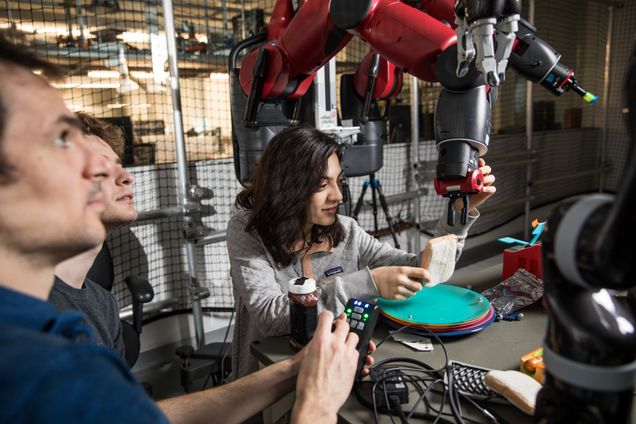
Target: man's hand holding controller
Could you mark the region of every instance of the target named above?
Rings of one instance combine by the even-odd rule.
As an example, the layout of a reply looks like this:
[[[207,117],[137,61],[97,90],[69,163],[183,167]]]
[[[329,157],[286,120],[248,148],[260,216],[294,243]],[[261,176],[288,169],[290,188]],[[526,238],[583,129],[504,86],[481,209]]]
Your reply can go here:
[[[296,399],[292,415],[292,423],[315,422],[328,423],[337,421],[337,413],[350,394],[354,381],[359,354],[356,348],[359,340],[358,335],[349,331],[349,325],[344,314],[334,321],[332,312],[326,311],[320,314],[317,327],[312,340],[300,354],[304,356],[301,364],[296,387]],[[372,341],[369,345],[369,353],[375,352],[375,346]],[[366,363],[370,366],[373,362],[372,356],[367,356]],[[368,370],[364,369],[363,375],[368,374]]]

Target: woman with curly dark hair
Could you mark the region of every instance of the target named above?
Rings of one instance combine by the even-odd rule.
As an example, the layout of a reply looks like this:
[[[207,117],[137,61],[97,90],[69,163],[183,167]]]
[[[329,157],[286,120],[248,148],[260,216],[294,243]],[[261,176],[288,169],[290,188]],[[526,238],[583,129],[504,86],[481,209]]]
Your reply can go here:
[[[430,277],[428,271],[419,267],[419,255],[399,250],[370,236],[350,217],[337,215],[337,209],[342,200],[341,183],[344,176],[341,166],[342,147],[330,136],[310,127],[293,127],[280,132],[269,142],[252,175],[248,186],[236,198],[237,210],[228,223],[227,240],[236,309],[237,313],[233,341],[233,374],[238,377],[257,371],[257,361],[249,352],[250,344],[267,336],[289,334],[289,303],[287,293],[288,281],[300,277],[309,277],[316,280],[319,295],[318,312],[327,309],[339,315],[349,298],[373,299],[379,296],[389,299],[405,299],[415,294]],[[469,227],[479,215],[475,208],[494,192],[489,167],[484,166],[486,191],[472,198],[468,222],[466,226],[448,227],[442,219],[437,232],[441,234],[458,234],[460,250]]]

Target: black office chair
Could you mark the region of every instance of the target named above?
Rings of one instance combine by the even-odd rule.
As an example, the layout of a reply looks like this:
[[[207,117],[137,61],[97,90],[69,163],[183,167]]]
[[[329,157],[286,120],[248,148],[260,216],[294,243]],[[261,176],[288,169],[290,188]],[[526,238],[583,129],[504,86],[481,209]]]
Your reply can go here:
[[[153,300],[154,296],[154,290],[147,280],[137,276],[129,276],[124,280],[131,294],[133,314],[132,315],[132,324],[125,320],[121,320],[122,328],[122,335],[125,348],[125,360],[131,368],[138,359],[140,351],[140,335],[142,331],[143,317],[143,304],[147,303]],[[113,260],[108,246],[105,241],[103,246],[86,277],[95,282],[109,291],[112,291],[114,280],[114,271]]]
[[[207,344],[197,349],[190,345],[182,346],[176,349],[176,353],[180,360],[180,376],[181,384],[187,394],[193,390],[194,381],[201,378],[206,377],[202,388],[204,390],[209,380],[214,387],[222,384],[225,378],[229,377],[231,370],[231,359],[229,353],[231,350],[231,343],[215,343]]]
[[[231,349],[231,343],[211,343],[197,349],[191,346],[183,346],[177,349],[177,356],[181,359],[180,364],[181,384],[186,392],[192,391],[194,381],[207,376],[214,387],[219,384],[231,373],[231,362],[228,353]],[[150,302],[154,299],[154,292],[152,287],[146,279],[135,276],[129,276],[125,280],[132,297],[132,324],[125,320],[121,320],[126,362],[132,368],[138,358],[140,350],[140,337],[143,321],[143,304]],[[114,272],[113,259],[108,246],[105,241],[102,248],[97,256],[93,265],[86,276],[107,290],[112,291],[114,280]]]

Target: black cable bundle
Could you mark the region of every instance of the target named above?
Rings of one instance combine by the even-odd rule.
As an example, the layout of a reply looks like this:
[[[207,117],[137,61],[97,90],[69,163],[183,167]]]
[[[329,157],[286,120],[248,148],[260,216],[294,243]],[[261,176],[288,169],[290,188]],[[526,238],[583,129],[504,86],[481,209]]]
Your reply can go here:
[[[359,402],[374,411],[375,422],[378,423],[378,413],[388,414],[392,423],[396,423],[393,417],[397,417],[402,424],[407,423],[412,417],[428,420],[434,423],[479,423],[473,419],[463,416],[460,403],[463,399],[483,414],[492,423],[506,423],[499,417],[495,418],[494,414],[483,407],[478,403],[456,390],[447,351],[444,344],[438,336],[431,332],[443,350],[444,354],[444,365],[440,368],[435,368],[425,363],[412,358],[398,357],[379,361],[370,368],[370,380],[359,382],[354,386],[354,392]],[[402,404],[408,403],[409,384],[420,395],[411,408],[407,412],[402,408]],[[432,393],[440,396],[439,408],[434,407],[429,398]],[[377,344],[378,348],[391,336],[391,334]],[[416,411],[420,404],[424,406],[424,412]],[[450,408],[450,412],[444,412],[447,403]],[[402,331],[410,327],[405,326],[396,331]],[[447,377],[446,382],[444,378],[445,373]]]

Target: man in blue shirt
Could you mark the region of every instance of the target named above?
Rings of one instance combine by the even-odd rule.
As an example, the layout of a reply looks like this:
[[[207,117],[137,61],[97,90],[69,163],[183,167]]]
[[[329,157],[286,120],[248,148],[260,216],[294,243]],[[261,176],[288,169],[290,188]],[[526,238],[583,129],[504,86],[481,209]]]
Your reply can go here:
[[[34,66],[47,67],[0,36],[0,422],[203,422],[241,422],[296,388],[296,398],[292,418],[294,422],[336,422],[337,411],[347,398],[352,387],[358,354],[355,348],[358,339],[341,316],[335,323],[335,330],[331,332],[333,318],[329,312],[321,315],[314,340],[299,354],[224,386],[154,403],[130,374],[121,359],[112,351],[88,342],[88,330],[77,312],[58,313],[46,301],[54,279],[55,265],[101,243],[106,234],[101,219],[105,201],[99,183],[113,173],[112,164],[85,144],[77,117],[64,106],[61,96],[42,78],[29,70]]]

